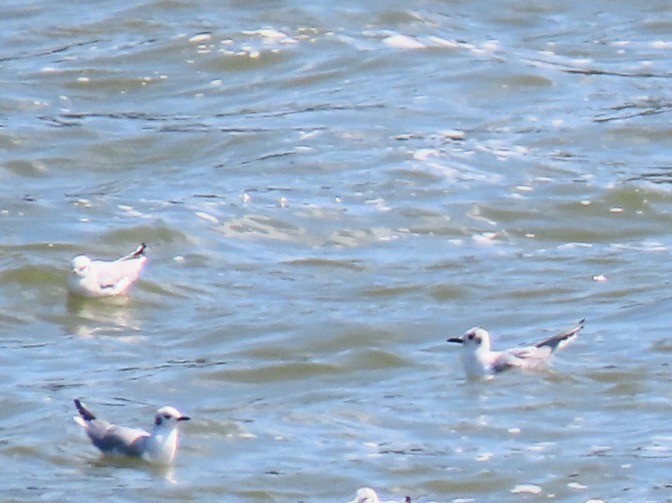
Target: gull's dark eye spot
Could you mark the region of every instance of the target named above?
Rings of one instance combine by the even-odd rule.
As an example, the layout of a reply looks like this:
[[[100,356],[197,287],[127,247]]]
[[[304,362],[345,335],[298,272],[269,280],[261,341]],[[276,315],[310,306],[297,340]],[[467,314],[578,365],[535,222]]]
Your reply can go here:
[[[472,333],[471,333],[468,335],[468,339],[471,340],[475,339],[474,338],[474,334]]]
[[[172,417],[168,414],[163,414],[163,418],[168,420]]]

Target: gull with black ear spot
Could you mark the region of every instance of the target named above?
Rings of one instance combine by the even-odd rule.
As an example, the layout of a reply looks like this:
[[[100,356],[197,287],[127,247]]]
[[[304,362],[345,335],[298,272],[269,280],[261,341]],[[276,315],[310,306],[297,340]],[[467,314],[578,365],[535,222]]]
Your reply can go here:
[[[583,328],[586,320],[582,319],[575,326],[531,346],[496,351],[492,351],[489,331],[479,327],[473,327],[460,337],[448,338],[448,342],[458,343],[462,345],[462,360],[467,376],[472,378],[481,377],[489,377],[497,373],[513,368],[525,370],[533,370],[543,368],[547,366],[556,350],[565,346],[575,339]]]
[[[146,430],[115,425],[98,418],[76,398],[74,402],[80,415],[72,417],[74,421],[85,429],[87,434],[92,442],[103,454],[141,458],[152,463],[163,464],[171,464],[176,456],[179,444],[179,422],[191,420],[173,406],[163,406],[156,411],[153,430],[150,434]]]
[[[123,295],[138,279],[147,261],[145,253],[147,247],[143,242],[131,253],[115,260],[108,261],[102,260],[93,260],[85,255],[78,255],[72,259],[72,269],[68,283],[71,293],[86,297],[101,297]]]

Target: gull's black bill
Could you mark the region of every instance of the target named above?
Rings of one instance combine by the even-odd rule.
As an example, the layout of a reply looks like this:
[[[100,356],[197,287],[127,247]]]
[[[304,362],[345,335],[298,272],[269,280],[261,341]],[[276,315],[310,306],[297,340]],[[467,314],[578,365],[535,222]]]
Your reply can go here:
[[[455,337],[447,339],[447,342],[458,343],[462,344],[465,341],[461,338],[457,337]]]

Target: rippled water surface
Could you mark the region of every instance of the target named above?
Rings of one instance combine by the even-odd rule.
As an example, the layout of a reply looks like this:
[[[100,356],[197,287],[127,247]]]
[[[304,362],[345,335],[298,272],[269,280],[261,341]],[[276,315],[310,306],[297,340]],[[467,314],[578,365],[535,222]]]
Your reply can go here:
[[[360,486],[373,486],[383,497],[422,502],[614,501],[672,501],[672,413],[669,257],[672,204],[671,124],[672,12],[667,2],[492,1],[346,2],[131,0],[124,3],[19,1],[4,3],[0,39],[0,303],[2,403],[0,414],[0,480],[3,501],[93,501],[346,502]],[[155,408],[171,403],[191,416],[175,466],[169,469],[101,458],[72,419],[75,396],[107,420],[150,428]],[[498,347],[522,345],[554,333],[585,317],[586,329],[546,373],[502,375],[488,382],[466,381],[457,349],[444,341],[477,324],[490,329]],[[149,245],[149,266],[127,300],[95,301],[67,297],[69,259],[79,253],[108,258],[125,254],[143,241]]]

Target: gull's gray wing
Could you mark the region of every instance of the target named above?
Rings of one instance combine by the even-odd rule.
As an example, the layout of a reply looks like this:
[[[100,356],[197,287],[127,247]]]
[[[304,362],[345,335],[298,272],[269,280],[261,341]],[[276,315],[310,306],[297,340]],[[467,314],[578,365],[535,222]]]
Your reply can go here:
[[[563,347],[575,339],[585,324],[585,319],[581,319],[576,325],[569,329],[561,332],[532,346],[511,349],[497,353],[493,358],[491,362],[491,367],[494,373],[500,372],[515,367],[523,369],[535,369],[545,366],[556,349]]]
[[[145,445],[150,436],[147,432],[141,429],[137,429],[114,425],[104,421],[95,419],[87,422],[87,433],[93,444],[104,453],[115,454],[120,454],[128,456],[141,457],[145,450]]]
[[[112,289],[127,286],[138,278],[145,261],[145,258],[135,258],[111,262],[95,261],[91,264],[96,271],[97,279],[101,289]]]
[[[516,367],[520,368],[524,366],[524,356],[518,354],[511,351],[501,351],[492,359],[491,368],[494,373],[498,373]],[[526,348],[521,348],[521,350],[528,349]]]
[[[533,346],[517,348],[513,348],[503,352],[502,360],[508,364],[508,368],[515,366],[524,369],[537,369],[547,364],[556,349],[565,345],[573,340],[584,325],[580,324],[570,330],[560,333]]]
[[[547,363],[554,350],[547,346],[540,347],[530,346],[526,347],[512,349],[505,352],[508,356],[509,361],[509,365],[524,369],[533,369],[541,367]]]
[[[145,252],[146,248],[145,243],[141,243],[133,252],[114,261],[109,261],[97,260],[93,261],[91,266],[96,270],[96,275],[101,289],[118,290],[122,290],[126,288],[133,282],[137,280],[146,260]]]

